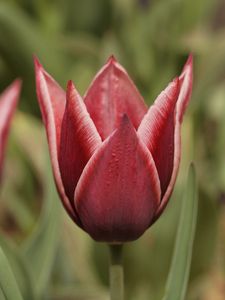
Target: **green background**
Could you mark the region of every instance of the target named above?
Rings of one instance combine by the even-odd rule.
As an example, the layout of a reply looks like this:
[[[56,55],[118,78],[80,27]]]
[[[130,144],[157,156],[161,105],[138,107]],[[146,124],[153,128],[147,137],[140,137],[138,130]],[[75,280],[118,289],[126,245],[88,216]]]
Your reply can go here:
[[[55,190],[49,161],[46,138],[35,93],[33,55],[37,55],[47,71],[65,88],[68,80],[72,79],[80,93],[84,94],[95,74],[111,54],[114,54],[121,64],[125,67],[149,105],[172,78],[178,75],[190,51],[194,56],[194,82],[193,95],[183,123],[182,132],[182,158],[180,170],[174,193],[165,212],[155,225],[138,240],[125,246],[125,271],[126,299],[135,300],[162,299],[171,259],[180,211],[180,207],[189,163],[194,160],[196,166],[199,189],[199,210],[187,300],[221,300],[225,298],[225,133],[225,5],[223,0],[52,0],[0,0],[0,87],[1,91],[17,77],[23,80],[22,96],[10,132],[0,196],[0,243],[9,261],[24,298],[28,300],[37,299],[70,300],[107,299],[108,277],[108,256],[106,246],[92,241],[90,237],[75,226],[63,210]]]

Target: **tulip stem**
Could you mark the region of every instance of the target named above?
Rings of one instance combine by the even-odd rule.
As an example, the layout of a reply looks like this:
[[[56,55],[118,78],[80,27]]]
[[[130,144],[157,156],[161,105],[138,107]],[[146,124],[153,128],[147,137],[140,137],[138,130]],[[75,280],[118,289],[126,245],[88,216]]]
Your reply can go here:
[[[123,300],[124,298],[124,276],[123,272],[122,251],[122,245],[109,245],[110,249],[110,268],[109,272],[110,280],[110,299],[113,300]]]

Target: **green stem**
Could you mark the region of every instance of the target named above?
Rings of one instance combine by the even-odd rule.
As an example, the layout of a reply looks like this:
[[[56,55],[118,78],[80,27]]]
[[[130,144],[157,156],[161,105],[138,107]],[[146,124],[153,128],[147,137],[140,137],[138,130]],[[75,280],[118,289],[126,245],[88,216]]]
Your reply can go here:
[[[123,300],[124,298],[124,276],[123,272],[122,253],[122,245],[109,245],[110,251],[110,268],[109,272],[110,278],[110,299],[113,300]]]

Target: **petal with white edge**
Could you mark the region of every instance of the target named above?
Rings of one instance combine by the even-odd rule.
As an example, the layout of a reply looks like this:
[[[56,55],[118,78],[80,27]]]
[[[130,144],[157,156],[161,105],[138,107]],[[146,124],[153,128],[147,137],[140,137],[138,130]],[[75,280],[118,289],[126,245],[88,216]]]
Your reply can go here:
[[[160,203],[160,184],[156,168],[152,157],[147,148],[139,139],[133,126],[126,115],[124,116],[119,127],[109,138],[105,140],[100,148],[95,153],[89,161],[82,174],[75,191],[75,206],[82,222],[83,227],[95,240],[109,242],[124,242],[134,240],[141,236],[148,227]]]
[[[21,88],[21,80],[17,79],[8,87],[4,91],[0,96],[0,175],[1,175],[3,160],[4,154],[4,150],[6,143],[7,138],[10,125],[13,114],[16,108],[17,103],[18,101]]]
[[[161,196],[162,198],[167,188],[170,181],[174,165],[174,146],[175,148],[174,140],[175,118],[176,103],[177,103],[180,88],[179,87],[179,79],[175,79],[157,98],[142,121],[138,130],[138,135],[148,148],[152,155],[155,162],[156,166],[159,176],[161,188]]]
[[[61,128],[61,133],[59,153],[59,165],[62,179],[65,191],[73,206],[74,192],[75,188],[83,170],[88,161],[96,150],[102,143],[101,139],[93,122],[88,113],[82,98],[81,98],[71,80],[69,81],[67,91],[67,102]]]
[[[35,66],[36,86],[37,96],[41,110],[43,120],[45,125],[48,141],[50,152],[50,156],[55,180],[58,192],[59,192],[62,202],[65,208],[73,220],[80,226],[80,222],[78,217],[74,211],[72,206],[67,196],[66,196],[59,168],[58,157],[58,151],[60,142],[61,130],[62,121],[65,109],[66,101],[66,95],[64,91],[52,77],[47,73],[39,62],[37,58],[34,59]]]
[[[125,69],[118,63],[114,57],[110,57],[108,61],[96,75],[87,92],[84,99],[88,111],[95,124],[98,131],[103,140],[107,138],[119,125],[121,119],[124,114],[127,114],[136,130],[147,110],[147,108],[142,97],[133,82],[128,75]]]
[[[173,190],[177,175],[178,171],[181,153],[181,124],[185,110],[190,99],[192,90],[193,80],[193,58],[191,54],[187,61],[179,78],[181,84],[180,91],[177,103],[176,110],[175,120],[174,141],[174,165],[173,170],[169,184],[165,193],[163,197],[160,205],[154,218],[155,220],[160,216],[164,209]]]

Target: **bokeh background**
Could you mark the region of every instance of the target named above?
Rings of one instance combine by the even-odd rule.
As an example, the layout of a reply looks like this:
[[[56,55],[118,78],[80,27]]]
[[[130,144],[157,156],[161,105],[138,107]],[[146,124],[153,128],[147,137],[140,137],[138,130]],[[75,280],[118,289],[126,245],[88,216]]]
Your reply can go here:
[[[68,300],[108,299],[108,255],[106,246],[92,241],[90,237],[75,226],[63,210],[55,190],[50,166],[45,133],[41,120],[35,92],[33,58],[36,54],[48,72],[65,88],[68,80],[73,80],[81,94],[84,94],[94,75],[105,62],[110,54],[114,54],[119,61],[127,70],[149,105],[172,78],[179,74],[190,51],[194,54],[194,86],[192,99],[184,120],[182,132],[183,147],[181,168],[175,190],[168,206],[160,220],[137,241],[126,245],[124,254],[126,286],[126,299],[133,300],[162,299],[172,254],[189,161],[194,160],[197,169],[199,190],[199,211],[187,300],[225,300],[225,4],[224,0],[19,0],[0,0],[0,89],[2,90],[17,77],[23,78],[22,96],[11,128],[5,161],[0,197],[0,242],[9,260],[25,300],[41,299]]]

